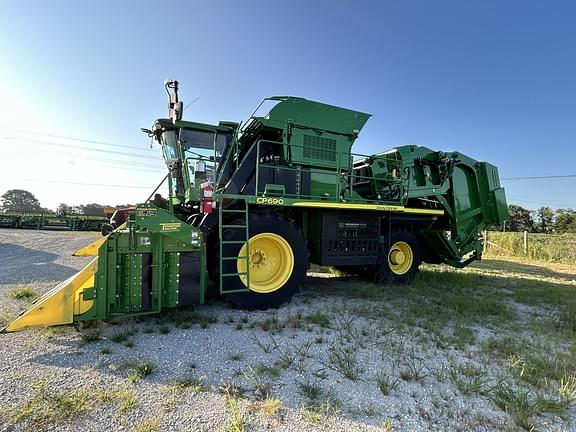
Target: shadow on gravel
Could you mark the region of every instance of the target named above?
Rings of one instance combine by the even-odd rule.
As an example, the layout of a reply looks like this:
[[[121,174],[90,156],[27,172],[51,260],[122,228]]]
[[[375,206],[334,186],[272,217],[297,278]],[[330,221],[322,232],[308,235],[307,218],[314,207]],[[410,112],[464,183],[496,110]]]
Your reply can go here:
[[[64,280],[76,273],[78,270],[74,268],[53,263],[60,255],[39,250],[8,243],[0,243],[0,284],[4,284],[27,283],[35,281]]]
[[[529,276],[555,278],[568,281],[572,281],[576,280],[576,273],[558,272],[545,267],[544,266],[532,265],[524,263],[508,261],[496,259],[483,259],[482,261],[473,264],[474,267],[499,271],[506,273],[511,272],[518,274],[519,273]]]

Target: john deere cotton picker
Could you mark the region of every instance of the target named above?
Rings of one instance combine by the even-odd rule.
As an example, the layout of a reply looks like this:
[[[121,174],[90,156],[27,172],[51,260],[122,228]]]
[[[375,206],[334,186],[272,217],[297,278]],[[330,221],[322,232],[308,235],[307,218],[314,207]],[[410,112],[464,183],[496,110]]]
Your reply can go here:
[[[182,103],[178,98],[178,81],[168,81],[164,84],[169,95],[169,118],[156,120],[151,130],[143,130],[160,145],[167,169],[168,198],[153,194],[149,200],[137,206],[125,223],[80,253],[96,256],[84,269],[43,296],[3,330],[14,331],[33,326],[48,326],[117,317],[160,313],[162,309],[203,303],[208,289],[240,308],[271,308],[290,300],[303,284],[309,263],[334,266],[362,275],[378,283],[404,283],[414,278],[422,261],[462,267],[482,257],[481,230],[506,220],[507,205],[496,167],[455,152],[436,151],[410,144],[372,155],[352,154],[351,148],[370,115],[296,97],[272,97],[264,100],[274,106],[261,116],[258,107],[245,123],[221,122],[215,125],[182,120]]]

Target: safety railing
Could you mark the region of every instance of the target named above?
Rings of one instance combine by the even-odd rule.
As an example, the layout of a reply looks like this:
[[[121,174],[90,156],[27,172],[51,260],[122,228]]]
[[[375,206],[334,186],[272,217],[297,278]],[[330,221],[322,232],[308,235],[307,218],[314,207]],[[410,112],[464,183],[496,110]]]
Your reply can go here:
[[[378,155],[365,155],[357,153],[345,154],[337,151],[322,149],[322,152],[333,154],[336,164],[336,170],[325,167],[314,167],[313,163],[304,167],[309,168],[311,175],[319,174],[325,177],[332,177],[334,186],[334,194],[307,194],[299,193],[295,194],[283,193],[283,197],[290,198],[343,202],[367,202],[404,204],[402,175],[403,169],[401,160],[396,152]],[[298,148],[304,150],[304,146],[269,140],[258,140],[256,144],[256,165],[255,192],[256,196],[265,196],[267,192],[265,186],[260,183],[260,172],[263,167],[275,169],[281,171],[294,171],[304,173],[302,166],[288,166],[282,158],[283,150],[267,155],[261,153],[262,145],[282,146],[286,149],[294,149]],[[396,177],[388,179],[381,176],[365,176],[354,172],[354,165],[364,160],[369,161],[374,165],[379,162],[387,164],[392,163],[396,170]],[[383,190],[387,187],[392,194],[388,197],[366,196],[361,193],[359,183],[381,186]],[[272,156],[272,160],[264,159]],[[342,157],[348,159],[343,162]]]

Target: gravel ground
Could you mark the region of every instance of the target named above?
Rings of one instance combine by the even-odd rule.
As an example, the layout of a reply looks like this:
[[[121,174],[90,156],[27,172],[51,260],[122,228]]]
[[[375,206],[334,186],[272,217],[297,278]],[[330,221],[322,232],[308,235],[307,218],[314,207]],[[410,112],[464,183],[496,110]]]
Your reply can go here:
[[[473,324],[474,340],[463,347],[437,343],[432,329],[400,324],[384,300],[356,298],[344,295],[348,287],[364,283],[354,278],[338,278],[315,272],[293,302],[277,310],[252,312],[233,310],[220,300],[186,311],[146,319],[101,323],[95,328],[77,330],[69,326],[0,335],[0,430],[132,430],[143,431],[166,430],[278,430],[282,431],[335,430],[423,431],[432,430],[469,431],[516,430],[520,426],[484,392],[459,384],[453,372],[459,370],[461,380],[481,372],[485,386],[507,373],[505,364],[482,355],[481,342],[499,333],[493,327]],[[5,321],[27,307],[30,301],[10,298],[13,289],[29,287],[41,294],[79,270],[91,259],[71,257],[73,251],[97,238],[95,234],[40,231],[0,230],[0,315]],[[540,430],[576,431],[573,407],[563,417],[544,414],[537,419]],[[533,307],[513,304],[517,319],[534,314]],[[396,297],[393,307],[400,312],[405,301]]]

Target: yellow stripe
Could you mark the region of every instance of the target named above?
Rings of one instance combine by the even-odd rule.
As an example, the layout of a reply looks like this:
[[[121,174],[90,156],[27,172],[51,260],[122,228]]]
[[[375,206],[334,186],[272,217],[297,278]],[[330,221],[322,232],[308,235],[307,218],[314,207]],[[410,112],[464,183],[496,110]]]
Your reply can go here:
[[[324,208],[352,209],[361,210],[374,210],[381,211],[398,212],[416,214],[443,215],[444,210],[408,208],[403,206],[395,205],[364,204],[316,202],[294,202],[293,206],[305,207]]]

